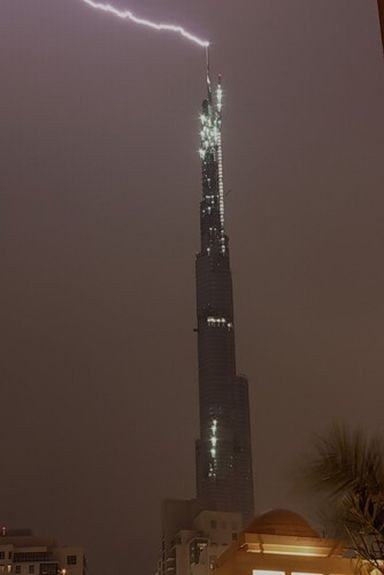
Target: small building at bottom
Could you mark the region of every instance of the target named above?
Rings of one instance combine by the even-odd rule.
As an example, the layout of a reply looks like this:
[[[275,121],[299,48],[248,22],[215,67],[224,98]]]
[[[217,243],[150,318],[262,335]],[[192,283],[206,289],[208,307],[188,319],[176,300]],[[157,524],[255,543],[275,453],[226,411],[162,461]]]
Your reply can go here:
[[[0,575],[10,575],[86,575],[86,562],[84,548],[77,546],[60,546],[54,538],[38,537],[29,529],[8,529],[3,526],[0,530]]]
[[[338,540],[321,537],[304,518],[292,511],[281,509],[271,511],[257,517],[244,529],[241,522],[241,514],[202,510],[195,500],[187,501],[169,500],[165,502],[163,517],[167,520],[163,526],[163,554],[158,566],[157,575],[356,575],[357,560],[349,556],[342,544]]]
[[[163,502],[162,551],[160,559],[158,563],[156,575],[208,575],[216,568],[218,559],[223,552],[230,547],[233,541],[237,540],[242,529],[242,518],[241,513],[237,513],[207,510],[203,509],[197,500],[176,500],[168,499]]]
[[[219,575],[352,575],[356,573],[357,562],[346,554],[344,548],[341,543],[333,539],[327,539],[320,536],[303,517],[292,511],[279,509],[271,511],[255,518],[239,536],[238,540],[219,557],[214,574]]]

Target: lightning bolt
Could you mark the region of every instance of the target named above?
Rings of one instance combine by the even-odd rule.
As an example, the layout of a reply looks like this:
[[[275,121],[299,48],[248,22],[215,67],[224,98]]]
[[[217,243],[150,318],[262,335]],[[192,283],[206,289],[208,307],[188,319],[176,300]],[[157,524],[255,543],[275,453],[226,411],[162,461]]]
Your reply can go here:
[[[113,15],[121,19],[128,20],[140,25],[159,31],[165,31],[175,33],[180,35],[184,38],[202,47],[207,48],[210,46],[209,42],[201,39],[190,33],[181,26],[161,23],[157,23],[138,17],[129,10],[121,10],[108,3],[97,2],[93,0],[82,0],[84,3],[93,8]]]

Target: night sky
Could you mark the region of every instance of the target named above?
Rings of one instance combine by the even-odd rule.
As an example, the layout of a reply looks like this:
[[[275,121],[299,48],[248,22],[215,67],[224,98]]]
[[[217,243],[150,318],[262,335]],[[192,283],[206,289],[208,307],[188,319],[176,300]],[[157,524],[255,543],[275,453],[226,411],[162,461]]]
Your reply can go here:
[[[200,168],[198,154],[198,113],[204,93],[204,52],[176,36],[153,32],[94,11],[78,0],[0,0],[0,91],[1,399],[1,522],[12,527],[30,526],[40,533],[56,535],[62,543],[86,545],[92,575],[152,574],[160,540],[160,507],[163,496],[191,498],[194,494],[194,441],[198,431],[194,272],[194,258],[199,242]],[[321,433],[337,418],[382,433],[384,398],[384,185],[384,67],[375,0],[116,0],[116,4],[151,18],[175,22],[212,41],[213,69],[224,74],[225,116],[224,138],[227,226],[230,238],[235,297],[238,369],[250,377],[255,493],[258,512],[278,505],[308,511],[311,502],[292,491],[295,464],[313,433]]]

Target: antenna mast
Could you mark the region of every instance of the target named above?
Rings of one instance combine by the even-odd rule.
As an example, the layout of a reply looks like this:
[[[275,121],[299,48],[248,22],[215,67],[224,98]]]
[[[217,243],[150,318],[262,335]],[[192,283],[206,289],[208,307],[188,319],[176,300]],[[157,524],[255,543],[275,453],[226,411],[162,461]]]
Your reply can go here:
[[[210,56],[209,45],[207,45],[205,49],[206,61],[206,79],[207,83],[208,99],[209,104],[212,104],[212,87],[211,83],[210,64]]]

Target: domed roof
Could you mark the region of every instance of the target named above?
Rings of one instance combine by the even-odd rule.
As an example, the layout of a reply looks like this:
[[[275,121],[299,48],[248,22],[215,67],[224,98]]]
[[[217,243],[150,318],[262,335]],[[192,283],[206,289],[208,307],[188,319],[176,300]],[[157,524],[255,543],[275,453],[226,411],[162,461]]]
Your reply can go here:
[[[246,533],[265,534],[286,536],[319,538],[318,534],[309,524],[305,519],[298,514],[292,511],[284,509],[276,509],[263,514],[254,519],[245,530]]]

